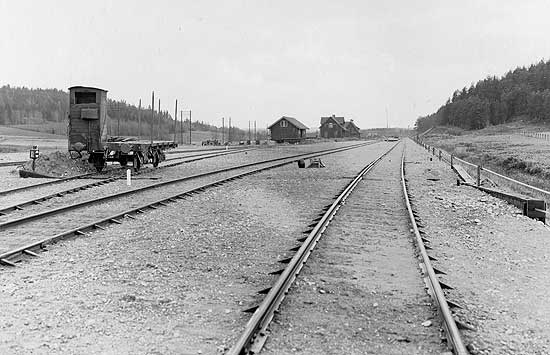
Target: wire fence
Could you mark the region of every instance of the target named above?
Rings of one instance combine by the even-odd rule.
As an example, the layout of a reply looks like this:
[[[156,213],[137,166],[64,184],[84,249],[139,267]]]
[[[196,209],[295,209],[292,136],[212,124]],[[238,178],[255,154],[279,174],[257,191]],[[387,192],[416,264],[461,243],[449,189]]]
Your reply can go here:
[[[434,147],[427,144],[422,141],[413,138],[414,141],[432,154],[436,158],[450,165],[451,169],[455,165],[460,165],[473,179],[478,186],[493,187],[497,187],[503,189],[507,189],[531,198],[537,198],[542,200],[549,204],[550,202],[550,192],[545,190],[522,182],[511,178],[491,170],[464,160],[457,157],[439,148]]]

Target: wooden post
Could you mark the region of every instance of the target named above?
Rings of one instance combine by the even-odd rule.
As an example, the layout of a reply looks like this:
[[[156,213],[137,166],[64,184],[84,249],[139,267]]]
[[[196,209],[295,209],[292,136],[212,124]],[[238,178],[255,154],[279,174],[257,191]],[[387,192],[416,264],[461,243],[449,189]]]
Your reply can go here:
[[[177,130],[177,104],[178,102],[176,98],[175,104],[175,108],[174,123],[174,142],[176,142],[177,138],[176,134]]]
[[[442,157],[442,153],[440,149],[438,155],[439,162],[440,160],[441,162]]]
[[[256,123],[256,119],[254,122],[254,139],[256,143],[257,140],[257,136]]]
[[[157,126],[157,139],[160,139],[160,124],[161,114],[160,97],[158,100],[158,109]]]
[[[228,142],[232,141],[231,140],[231,117],[229,117],[228,132]]]
[[[189,120],[189,143],[191,146],[192,142],[192,117],[191,110],[189,110],[189,115],[190,113]]]
[[[248,132],[248,140],[250,143],[251,139],[251,123],[249,119]]]
[[[181,110],[180,113],[180,132],[181,144],[184,144],[183,139],[183,110]]]
[[[225,130],[224,121],[224,117],[222,117],[222,144],[225,144]]]
[[[140,140],[141,138],[141,99],[139,100],[138,113],[138,136]]]
[[[482,167],[479,165],[477,165],[477,178],[476,180],[478,188],[480,186],[481,178],[481,173]]]
[[[151,113],[150,130],[150,139],[151,145],[153,142],[153,138],[154,112],[154,90],[152,93],[152,98]]]

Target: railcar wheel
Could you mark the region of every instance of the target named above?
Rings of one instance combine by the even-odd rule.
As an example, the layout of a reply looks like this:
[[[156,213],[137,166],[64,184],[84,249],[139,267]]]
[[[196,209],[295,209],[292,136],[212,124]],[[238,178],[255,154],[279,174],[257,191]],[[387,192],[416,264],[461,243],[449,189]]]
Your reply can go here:
[[[152,164],[154,167],[158,167],[159,163],[159,155],[157,151],[154,151],[153,154],[152,160]]]
[[[141,166],[141,161],[139,156],[137,153],[133,155],[133,170],[136,172],[138,172]]]

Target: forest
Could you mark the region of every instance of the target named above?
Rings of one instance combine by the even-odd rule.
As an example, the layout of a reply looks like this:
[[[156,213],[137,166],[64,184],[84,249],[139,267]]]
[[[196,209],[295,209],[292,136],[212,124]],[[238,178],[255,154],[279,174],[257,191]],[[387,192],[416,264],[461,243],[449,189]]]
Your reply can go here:
[[[509,122],[519,117],[527,117],[532,120],[545,121],[550,121],[550,61],[541,61],[537,64],[533,64],[529,68],[519,67],[507,73],[502,77],[491,76],[479,81],[475,85],[455,91],[445,104],[440,107],[435,113],[418,118],[415,125],[418,131],[422,132],[434,126],[443,125],[454,126],[470,130],[481,129],[490,125],[495,125]]]
[[[13,87],[9,85],[5,85],[0,88],[0,125],[35,127],[66,127],[68,119],[68,92],[55,89],[32,89],[24,87]],[[107,113],[110,119],[108,130],[110,135],[132,136],[143,135],[147,136],[150,131],[150,123],[152,118],[150,106],[141,108],[141,115],[139,108],[122,100],[114,100],[108,99],[108,108]],[[161,111],[155,110],[154,117],[155,135],[160,128],[158,135],[162,138],[171,138],[174,131],[174,123],[173,116],[167,111]],[[191,131],[204,131],[219,132],[221,128],[191,118]],[[177,132],[189,132],[190,111],[183,111],[183,125],[181,125],[181,116],[177,118]],[[235,127],[231,127],[232,139],[243,140],[248,136],[248,131]],[[258,130],[259,139],[264,139],[265,130]],[[66,132],[58,132],[51,128],[56,133],[64,134]],[[139,123],[141,117],[141,131]],[[226,133],[228,123],[226,119]]]

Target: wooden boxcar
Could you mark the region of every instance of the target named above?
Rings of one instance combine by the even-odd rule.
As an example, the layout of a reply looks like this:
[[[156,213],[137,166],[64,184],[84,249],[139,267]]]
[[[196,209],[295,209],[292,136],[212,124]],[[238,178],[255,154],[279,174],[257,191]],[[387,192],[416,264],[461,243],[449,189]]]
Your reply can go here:
[[[128,162],[132,162],[134,170],[139,170],[142,164],[151,163],[156,167],[164,158],[164,150],[176,147],[176,143],[172,141],[142,141],[128,138],[124,139],[113,139],[108,137],[107,132],[108,121],[107,110],[107,91],[98,88],[79,86],[69,87],[69,115],[68,138],[68,152],[88,152],[90,161],[100,172],[105,166],[107,161],[117,161],[124,167]]]

